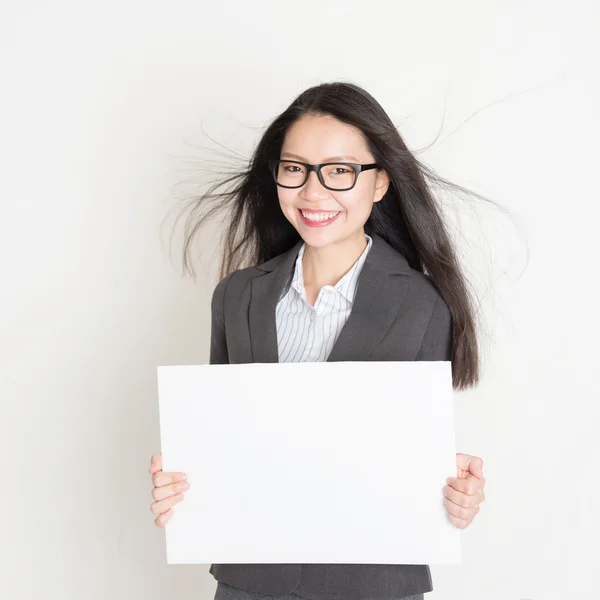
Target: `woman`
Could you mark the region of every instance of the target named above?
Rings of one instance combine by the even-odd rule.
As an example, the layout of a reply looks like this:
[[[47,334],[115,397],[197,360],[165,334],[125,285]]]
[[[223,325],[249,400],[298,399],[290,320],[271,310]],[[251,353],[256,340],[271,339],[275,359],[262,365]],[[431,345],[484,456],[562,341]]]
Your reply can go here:
[[[190,240],[209,217],[224,208],[230,209],[221,279],[213,294],[210,363],[226,363],[366,360],[451,360],[454,389],[464,389],[478,382],[479,364],[474,313],[458,260],[427,181],[448,184],[417,161],[380,105],[363,89],[348,83],[329,83],[305,90],[268,128],[257,146],[248,169],[224,182],[238,181],[238,185],[224,194],[206,193],[198,202],[184,254],[188,266]],[[218,580],[216,600],[255,600],[265,596],[289,599],[300,597],[312,600],[420,599],[433,588],[428,565],[272,565],[211,565],[210,573]],[[448,478],[443,494],[451,522],[460,529],[469,526],[485,497],[481,458],[457,453],[457,476]],[[153,455],[150,470],[154,483],[152,511],[160,528],[168,522],[188,485],[182,473],[162,473],[161,455]]]

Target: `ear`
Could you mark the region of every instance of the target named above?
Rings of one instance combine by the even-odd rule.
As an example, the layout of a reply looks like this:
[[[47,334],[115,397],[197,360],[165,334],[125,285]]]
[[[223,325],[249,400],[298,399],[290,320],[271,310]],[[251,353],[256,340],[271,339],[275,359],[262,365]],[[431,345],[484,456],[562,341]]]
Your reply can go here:
[[[387,191],[389,187],[390,182],[390,178],[387,172],[383,169],[377,172],[376,186],[374,198],[374,202],[379,202],[383,197]]]

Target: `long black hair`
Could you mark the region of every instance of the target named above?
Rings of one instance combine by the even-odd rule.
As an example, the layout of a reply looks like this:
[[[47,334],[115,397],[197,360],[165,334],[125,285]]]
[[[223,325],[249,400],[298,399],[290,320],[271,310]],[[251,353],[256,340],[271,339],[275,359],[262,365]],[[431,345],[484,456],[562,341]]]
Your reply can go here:
[[[389,188],[381,201],[374,204],[365,228],[367,234],[377,234],[405,257],[412,268],[425,274],[431,279],[448,306],[452,319],[452,356],[453,388],[462,389],[475,385],[479,379],[480,365],[474,302],[441,211],[432,194],[433,187],[448,187],[486,199],[442,178],[417,159],[407,147],[396,127],[379,103],[366,91],[353,83],[331,82],[314,86],[301,93],[266,129],[246,166],[220,181],[194,201],[194,206],[187,220],[183,252],[184,269],[194,275],[191,257],[191,247],[194,236],[208,219],[224,211],[226,215],[220,273],[221,277],[239,268],[262,263],[292,248],[301,238],[280,209],[276,186],[268,166],[268,160],[279,158],[285,134],[290,126],[305,115],[331,116],[360,130],[375,160],[390,176]],[[217,191],[225,186],[231,186],[224,191]]]

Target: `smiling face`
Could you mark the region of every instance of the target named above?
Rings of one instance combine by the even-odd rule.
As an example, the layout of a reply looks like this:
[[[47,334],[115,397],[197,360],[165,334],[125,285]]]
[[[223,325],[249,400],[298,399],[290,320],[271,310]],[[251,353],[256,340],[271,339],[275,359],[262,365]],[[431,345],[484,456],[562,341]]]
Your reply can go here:
[[[389,179],[384,170],[371,169],[360,173],[353,188],[346,191],[335,191],[325,188],[320,182],[315,172],[311,172],[309,178],[301,188],[290,189],[277,186],[281,210],[309,247],[320,248],[349,241],[354,243],[364,235],[364,226],[371,212],[374,202],[380,201],[389,186]],[[280,158],[315,164],[337,161],[364,164],[375,163],[374,156],[369,152],[365,139],[360,131],[329,116],[311,116],[303,116],[288,129],[282,146]],[[341,168],[330,173],[330,178],[339,180],[348,176]],[[294,167],[290,167],[289,172],[294,173]]]

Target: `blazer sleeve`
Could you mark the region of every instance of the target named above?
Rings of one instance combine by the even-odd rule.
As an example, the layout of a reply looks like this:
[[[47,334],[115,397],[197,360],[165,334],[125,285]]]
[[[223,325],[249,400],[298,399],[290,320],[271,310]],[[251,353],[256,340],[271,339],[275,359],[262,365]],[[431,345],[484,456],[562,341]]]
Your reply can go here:
[[[420,349],[415,360],[428,361],[449,361],[451,358],[452,342],[452,321],[450,312],[448,306],[441,296],[438,296],[433,312],[425,332]]]
[[[214,291],[211,302],[211,326],[210,353],[209,364],[229,364],[229,360],[227,346],[225,330],[224,309],[224,304],[226,288],[231,276],[231,274],[219,282]]]

